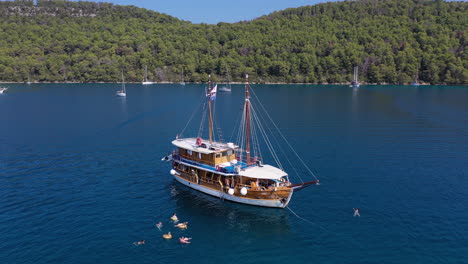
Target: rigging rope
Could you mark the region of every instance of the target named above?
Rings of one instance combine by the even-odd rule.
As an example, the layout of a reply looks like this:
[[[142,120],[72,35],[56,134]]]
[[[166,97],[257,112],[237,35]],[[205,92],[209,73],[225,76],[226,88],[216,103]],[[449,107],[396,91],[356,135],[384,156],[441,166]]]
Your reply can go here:
[[[251,89],[252,93],[255,97],[261,107],[266,114],[270,121],[274,126],[277,130],[280,135],[286,143],[291,150],[296,156],[302,164],[315,179],[318,180],[318,179],[308,166],[305,163],[302,159],[292,147],[285,137],[284,136],[279,129],[276,124],[268,113],[267,111],[253,90],[254,89]]]
[[[269,150],[274,160],[277,164],[280,169],[284,171],[284,170],[280,161],[280,160],[275,151],[273,145],[268,137],[266,132],[259,122],[258,116],[255,110],[252,107],[252,116],[256,117],[254,118],[258,127],[259,127],[261,134],[262,135]]]
[[[298,218],[308,223],[315,225],[324,230],[327,231],[326,229],[321,226],[310,221],[302,217],[301,217],[297,214],[288,206],[285,207],[294,215]]]
[[[330,231],[321,226],[306,219],[302,217],[297,214],[288,206],[285,207],[293,214],[293,215],[302,220],[306,222],[314,225],[318,227],[326,232],[330,233],[334,235],[339,236],[339,234],[335,232]],[[347,238],[344,238],[352,243],[353,243],[361,248],[364,248],[361,243],[358,242],[354,240]]]
[[[183,134],[191,121],[192,121],[193,118],[198,111],[199,108],[203,105],[203,101],[200,101],[200,102],[195,110],[196,111],[193,111],[191,116],[185,126],[180,133],[180,135],[184,135]],[[202,96],[202,100],[204,100],[204,96]]]

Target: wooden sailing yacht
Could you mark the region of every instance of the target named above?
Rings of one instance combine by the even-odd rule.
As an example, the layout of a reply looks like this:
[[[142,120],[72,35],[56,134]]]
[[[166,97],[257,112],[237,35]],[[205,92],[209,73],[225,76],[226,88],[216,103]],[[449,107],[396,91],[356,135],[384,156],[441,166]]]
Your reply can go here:
[[[251,130],[251,120],[256,120],[256,112],[252,109],[247,75],[245,89],[245,100],[241,133],[242,140],[239,144],[218,142],[213,139],[213,119],[212,115],[214,101],[216,97],[217,85],[212,88],[210,80],[206,94],[206,102],[208,110],[208,126],[209,134],[207,140],[200,137],[182,138],[177,137],[172,143],[176,148],[170,155],[161,160],[172,161],[172,168],[170,172],[178,182],[201,192],[230,201],[257,206],[283,208],[287,206],[294,192],[314,184],[318,184],[318,180],[293,184],[289,180],[288,174],[280,167],[263,164],[261,157],[257,155],[254,144],[254,152],[251,154],[251,139],[257,137],[252,137]]]

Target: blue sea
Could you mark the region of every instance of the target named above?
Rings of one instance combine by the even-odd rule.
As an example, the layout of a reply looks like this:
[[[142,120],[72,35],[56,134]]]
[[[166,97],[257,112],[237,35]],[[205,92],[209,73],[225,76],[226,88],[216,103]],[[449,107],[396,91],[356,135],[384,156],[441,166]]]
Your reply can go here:
[[[319,85],[252,85],[254,91],[283,135],[322,183],[295,193],[288,209],[261,208],[233,203],[199,193],[177,183],[169,173],[170,165],[160,160],[172,150],[171,141],[182,131],[202,98],[204,85],[157,84],[148,86],[127,84],[127,98],[114,97],[120,84],[7,84],[10,93],[0,95],[0,263],[139,263],[422,263],[468,263],[468,87],[434,86],[363,86],[356,90],[347,86]],[[232,93],[217,93],[215,118],[226,141],[230,140],[243,104],[244,85],[234,85]],[[178,230],[169,219],[174,212],[188,225],[188,230]],[[199,129],[195,116],[183,136],[196,136]],[[192,237],[192,243],[184,246],[177,241],[180,236]],[[300,182],[291,169],[286,167],[293,182]],[[171,231],[173,240],[163,240],[162,234]],[[314,180],[313,176],[300,172],[304,181]],[[352,217],[355,206],[360,209],[360,217]],[[135,246],[132,242],[146,240],[145,245]],[[160,220],[163,224],[161,232],[154,226]]]

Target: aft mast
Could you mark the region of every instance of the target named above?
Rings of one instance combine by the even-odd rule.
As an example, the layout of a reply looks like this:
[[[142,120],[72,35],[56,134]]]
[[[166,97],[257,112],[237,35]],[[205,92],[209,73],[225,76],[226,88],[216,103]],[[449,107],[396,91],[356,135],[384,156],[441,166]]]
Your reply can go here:
[[[209,90],[208,97],[208,102],[209,114],[208,118],[209,126],[209,143],[212,144],[213,125],[212,114],[212,102],[211,104],[212,98],[212,92],[213,92],[211,88],[211,74],[209,75],[208,90]]]
[[[249,166],[251,162],[250,153],[250,105],[249,86],[248,81],[248,74],[246,74],[245,96],[245,112],[246,132],[246,156],[247,160],[246,162],[247,166]]]

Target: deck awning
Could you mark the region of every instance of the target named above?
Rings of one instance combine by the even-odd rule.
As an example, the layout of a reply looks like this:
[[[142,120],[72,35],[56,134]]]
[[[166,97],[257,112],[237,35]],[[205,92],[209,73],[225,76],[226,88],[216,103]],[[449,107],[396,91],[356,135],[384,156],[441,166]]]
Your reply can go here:
[[[287,173],[278,168],[274,167],[270,165],[262,165],[261,167],[257,166],[252,167],[248,167],[248,168],[239,172],[239,175],[242,176],[253,178],[264,179],[269,179],[274,180],[279,179],[282,177],[287,176]]]

